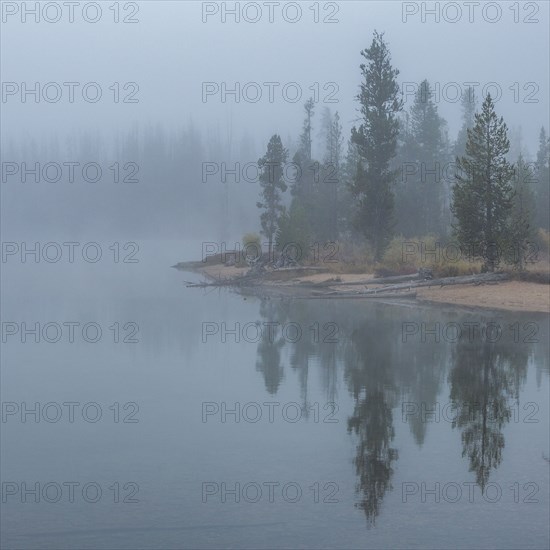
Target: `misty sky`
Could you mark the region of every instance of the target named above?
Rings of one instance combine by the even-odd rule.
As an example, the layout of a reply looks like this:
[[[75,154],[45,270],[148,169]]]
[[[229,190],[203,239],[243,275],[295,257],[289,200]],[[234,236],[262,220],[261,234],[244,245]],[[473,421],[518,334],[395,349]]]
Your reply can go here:
[[[259,23],[238,22],[228,13],[226,23],[221,22],[221,8],[203,24],[203,11],[215,9],[212,2],[137,2],[136,24],[113,23],[112,2],[101,2],[102,15],[98,23],[86,23],[77,6],[74,23],[69,23],[66,8],[59,23],[35,22],[33,14],[22,24],[20,12],[10,16],[4,2],[1,44],[2,83],[99,82],[104,96],[98,103],[86,103],[77,86],[74,104],[68,104],[68,90],[65,86],[59,103],[33,102],[32,95],[22,104],[20,93],[2,98],[2,141],[30,136],[37,138],[99,130],[104,136],[126,131],[134,124],[145,125],[159,123],[171,128],[186,124],[190,119],[205,132],[219,131],[222,137],[250,135],[261,151],[272,133],[280,133],[284,141],[299,134],[303,117],[303,103],[313,92],[308,88],[319,82],[318,115],[324,105],[340,112],[346,135],[357,116],[355,99],[360,81],[361,50],[370,45],[374,28],[385,33],[401,83],[418,83],[425,78],[454,94],[457,86],[447,83],[479,82],[478,97],[486,83],[497,83],[503,94],[496,108],[512,129],[522,126],[523,144],[534,155],[541,125],[548,126],[549,67],[548,2],[500,2],[501,20],[492,24],[484,20],[481,3],[474,7],[474,22],[469,22],[467,4],[458,1],[463,16],[455,24],[444,21],[455,16],[454,7],[443,8],[450,2],[440,2],[440,23],[428,14],[424,24],[421,19],[421,8],[434,9],[435,2],[366,1],[318,2],[320,18],[332,16],[338,23],[314,23],[315,2],[301,2],[302,16],[295,24],[283,20],[282,5],[291,19],[296,11],[285,2],[273,7],[274,23],[269,23],[269,9],[261,2],[254,4],[262,9]],[[260,101],[236,103],[232,95],[223,104],[219,93],[202,100],[203,82],[227,82],[227,88],[257,82],[263,91]],[[442,93],[438,103],[441,114],[448,120],[451,140],[456,136],[460,122],[460,104],[446,101]],[[127,82],[138,82],[137,103],[114,103],[111,87],[117,81],[121,87]],[[283,100],[281,89],[288,82],[298,82],[303,96],[296,104]],[[323,90],[324,84],[336,83],[335,104],[322,101],[335,85]],[[263,82],[279,82],[272,104]],[[487,18],[496,18],[497,8],[486,9]],[[256,14],[254,5],[244,14],[250,19]],[[419,11],[403,20],[403,11]],[[526,23],[522,20],[538,19],[539,23]],[[520,23],[514,22],[518,7]],[[536,103],[523,102],[530,96]],[[226,1],[227,9],[236,3]],[[411,106],[412,94],[405,105]],[[240,2],[241,11],[248,2]],[[256,87],[249,88],[251,98]]]

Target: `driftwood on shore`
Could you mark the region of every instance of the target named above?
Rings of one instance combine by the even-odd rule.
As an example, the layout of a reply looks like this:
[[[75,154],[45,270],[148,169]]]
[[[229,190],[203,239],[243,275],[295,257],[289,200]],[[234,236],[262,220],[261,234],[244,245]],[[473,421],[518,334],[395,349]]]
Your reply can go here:
[[[249,286],[253,285],[255,281],[261,281],[261,278],[256,275],[244,275],[244,276],[229,278],[219,278],[214,281],[210,282],[203,282],[197,283],[195,282],[185,281],[187,287],[194,288],[212,287],[233,286]]]
[[[351,290],[313,291],[311,298],[316,299],[364,299],[368,298],[377,299],[409,299],[416,298],[416,289],[423,287],[439,287],[468,284],[480,285],[481,284],[497,284],[501,281],[509,279],[508,274],[502,273],[490,273],[486,274],[451,277],[437,279],[414,281],[387,285],[371,289],[366,288],[361,291]],[[377,280],[370,280],[371,284]]]
[[[505,273],[486,273],[482,274],[450,277],[435,279],[429,279],[388,285],[380,288],[365,290],[364,293],[378,293],[390,290],[394,291],[402,289],[409,289],[423,287],[459,285],[460,284],[492,284],[509,279],[509,275]]]
[[[426,278],[424,273],[392,277],[379,278],[350,282],[334,281],[328,280],[321,283],[312,283],[302,282],[298,284],[281,286],[270,284],[270,277],[274,272],[264,272],[258,273],[250,273],[238,277],[226,278],[220,278],[214,281],[197,283],[193,282],[186,282],[188,287],[257,287],[262,286],[292,292],[296,298],[326,299],[363,299],[367,298],[380,299],[410,299],[416,297],[416,289],[423,287],[439,287],[469,284],[477,285],[486,284],[497,284],[501,281],[509,279],[509,275],[505,273],[487,273],[481,274],[440,278],[436,279]],[[363,290],[338,290],[337,286],[359,286],[364,286]],[[384,285],[369,289],[367,285]],[[300,289],[305,293],[296,294]]]
[[[415,273],[409,275],[393,276],[378,278],[370,278],[365,280],[348,282],[342,281],[324,281],[315,285],[316,286],[358,286],[370,284],[376,284],[397,283],[411,281],[422,280],[426,277],[419,273]]]
[[[381,292],[376,294],[360,293],[344,293],[340,292],[322,293],[318,293],[308,296],[298,296],[298,298],[317,299],[412,299],[416,298],[417,293],[415,292]]]
[[[310,272],[317,273],[326,271],[326,268],[311,266],[300,266],[296,267],[283,267],[268,271],[265,270],[249,272],[243,275],[233,277],[225,278],[220,277],[214,281],[197,283],[195,282],[185,281],[187,287],[195,287],[199,288],[206,287],[233,286],[252,286],[258,284],[264,284],[272,278],[276,278],[278,273],[285,273],[290,272],[294,273],[298,276],[299,272]]]

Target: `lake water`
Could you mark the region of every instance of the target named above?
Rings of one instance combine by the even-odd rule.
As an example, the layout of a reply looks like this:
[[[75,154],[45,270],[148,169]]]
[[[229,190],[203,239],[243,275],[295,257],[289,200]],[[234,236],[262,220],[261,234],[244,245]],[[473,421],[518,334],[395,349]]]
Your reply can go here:
[[[549,344],[547,315],[467,311],[450,308],[343,300],[263,300],[225,290],[185,288],[184,281],[199,278],[168,267],[185,256],[176,248],[149,243],[140,249],[139,263],[114,262],[106,244],[101,262],[7,262],[2,265],[2,422],[1,426],[2,548],[164,548],[549,548]]]

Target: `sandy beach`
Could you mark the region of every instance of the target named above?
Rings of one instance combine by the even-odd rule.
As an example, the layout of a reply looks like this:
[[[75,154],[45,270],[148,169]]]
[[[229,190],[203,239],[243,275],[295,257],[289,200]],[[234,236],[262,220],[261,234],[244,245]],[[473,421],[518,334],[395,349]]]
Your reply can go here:
[[[511,280],[491,285],[483,285],[461,284],[442,287],[438,285],[418,288],[416,299],[420,301],[476,308],[527,312],[550,313],[550,285],[537,283]],[[325,288],[333,288],[329,283],[338,281],[338,291],[380,288],[373,274],[333,274],[325,272],[321,273],[303,274],[298,270],[294,273],[286,271],[284,278],[281,272],[271,272],[269,277],[262,281],[260,286],[284,294],[293,295],[300,286],[325,283]],[[209,280],[229,279],[244,276],[249,269],[245,267],[225,266],[221,264],[205,265],[192,270],[204,275]],[[273,280],[272,273],[277,273],[281,280]],[[348,286],[341,283],[353,283]],[[357,283],[365,283],[364,287]]]

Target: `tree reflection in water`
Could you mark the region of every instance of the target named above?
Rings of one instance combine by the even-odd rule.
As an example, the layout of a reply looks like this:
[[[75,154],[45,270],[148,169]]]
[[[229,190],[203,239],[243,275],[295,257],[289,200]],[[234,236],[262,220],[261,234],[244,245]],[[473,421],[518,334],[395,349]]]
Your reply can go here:
[[[476,481],[483,492],[485,488],[491,472],[500,465],[505,442],[502,428],[511,421],[513,400],[518,400],[520,389],[526,378],[530,345],[523,343],[515,343],[512,338],[496,339],[496,335],[483,338],[462,338],[456,345],[452,353],[453,365],[449,376],[450,390],[450,397],[454,410],[452,426],[461,430],[463,450],[462,455],[468,457],[471,471],[475,472]],[[487,334],[491,334],[491,326],[483,323]],[[497,340],[494,344],[488,340]]]
[[[492,471],[500,465],[505,444],[503,428],[512,419],[512,407],[519,399],[519,393],[525,381],[530,356],[537,358],[537,376],[541,369],[548,372],[548,357],[541,364],[540,357],[541,349],[548,345],[546,340],[534,347],[532,343],[515,341],[513,332],[504,331],[494,344],[482,337],[474,338],[465,330],[456,341],[404,340],[401,333],[404,319],[430,325],[444,323],[446,317],[454,322],[473,320],[483,327],[492,321],[477,314],[455,313],[442,314],[437,308],[429,309],[403,308],[381,304],[332,303],[277,300],[263,300],[260,309],[264,322],[297,323],[302,328],[302,336],[294,343],[280,337],[271,342],[265,338],[259,342],[256,369],[263,374],[267,392],[276,394],[284,375],[283,356],[298,376],[304,419],[308,413],[308,384],[312,369],[320,369],[323,390],[329,402],[337,401],[338,381],[341,375],[353,401],[353,411],[347,422],[347,432],[358,439],[353,461],[357,478],[358,508],[363,510],[369,527],[374,525],[387,491],[392,489],[392,478],[399,451],[395,443],[394,414],[402,421],[402,405],[408,401],[432,410],[442,392],[442,385],[447,378],[454,419],[450,426],[461,431],[463,457],[468,457],[470,471],[475,472],[475,480],[484,491]],[[417,445],[422,446],[430,423],[421,415],[413,415],[407,422]],[[323,342],[323,331],[319,332],[320,341],[314,342],[310,328],[316,322],[320,328],[327,322],[338,326],[337,343]]]

